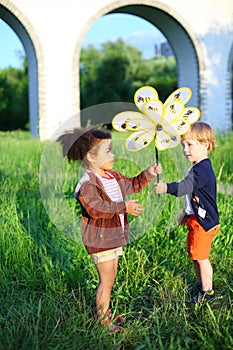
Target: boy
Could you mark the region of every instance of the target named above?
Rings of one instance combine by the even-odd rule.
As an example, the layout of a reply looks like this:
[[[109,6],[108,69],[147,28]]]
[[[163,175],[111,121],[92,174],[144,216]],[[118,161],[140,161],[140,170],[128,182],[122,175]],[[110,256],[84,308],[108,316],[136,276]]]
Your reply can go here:
[[[186,177],[180,182],[166,183],[160,182],[155,184],[155,191],[157,194],[168,193],[175,196],[184,196],[185,202],[183,211],[177,221],[181,225],[187,224],[188,230],[187,245],[190,258],[193,262],[196,274],[196,284],[189,290],[197,294],[192,297],[192,302],[196,303],[201,300],[209,300],[215,298],[215,293],[212,286],[213,272],[209,257],[212,242],[215,235],[219,228],[219,216],[216,201],[216,180],[210,159],[208,157],[209,152],[215,149],[215,137],[213,131],[209,125],[203,122],[197,122],[192,124],[188,132],[182,136],[182,143],[184,155],[189,161],[193,163],[192,167],[187,170]]]

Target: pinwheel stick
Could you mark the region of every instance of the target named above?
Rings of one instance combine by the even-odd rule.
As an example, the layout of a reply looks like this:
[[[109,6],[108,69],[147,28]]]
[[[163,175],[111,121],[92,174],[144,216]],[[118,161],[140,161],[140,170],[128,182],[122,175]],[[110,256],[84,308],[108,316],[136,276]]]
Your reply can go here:
[[[158,150],[156,146],[155,147],[156,158],[156,162],[157,166],[159,162],[158,155]],[[157,174],[157,182],[159,182],[159,174]]]

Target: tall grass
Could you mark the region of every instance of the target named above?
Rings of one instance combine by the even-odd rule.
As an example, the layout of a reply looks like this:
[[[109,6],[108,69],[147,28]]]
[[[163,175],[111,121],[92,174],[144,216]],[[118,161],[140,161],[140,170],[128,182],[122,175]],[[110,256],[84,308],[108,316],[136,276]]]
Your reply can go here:
[[[221,224],[221,231],[214,240],[211,258],[214,270],[214,284],[217,294],[216,300],[212,303],[202,304],[187,308],[185,302],[187,298],[187,287],[194,279],[194,272],[186,251],[186,228],[176,226],[175,222],[183,203],[170,196],[156,196],[153,192],[153,184],[136,197],[146,206],[142,216],[135,220],[131,217],[132,241],[124,250],[124,255],[119,262],[119,270],[112,294],[112,308],[114,312],[125,314],[126,320],[123,331],[118,334],[109,334],[105,328],[100,328],[92,319],[91,313],[95,298],[95,291],[98,280],[96,271],[82,244],[72,239],[65,233],[58,229],[45,207],[41,196],[39,179],[42,156],[46,150],[47,144],[31,139],[29,134],[20,132],[0,133],[0,178],[1,182],[0,195],[1,204],[0,209],[1,230],[0,237],[0,279],[1,285],[0,304],[0,350],[21,349],[25,350],[76,349],[191,349],[196,350],[233,349],[232,315],[233,297],[233,279],[232,252],[233,234],[232,195],[218,193],[218,202]],[[116,168],[127,175],[134,175],[154,160],[154,152],[152,148],[144,152],[131,155],[124,149],[122,137],[114,133],[114,147]],[[218,147],[211,156],[216,174],[221,182],[232,185],[232,157],[231,146],[232,134],[219,137]],[[171,182],[182,176],[184,164],[181,149],[170,152],[160,152],[160,159],[165,173],[160,177]],[[62,182],[64,196],[71,209],[78,217],[80,213],[76,207],[72,195],[74,187],[81,170],[74,165],[70,166],[64,162]]]

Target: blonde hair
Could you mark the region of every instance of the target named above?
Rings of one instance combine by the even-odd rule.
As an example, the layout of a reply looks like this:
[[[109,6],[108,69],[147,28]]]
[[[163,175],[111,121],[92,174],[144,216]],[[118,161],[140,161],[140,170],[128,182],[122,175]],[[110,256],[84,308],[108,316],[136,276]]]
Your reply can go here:
[[[202,122],[198,121],[190,125],[190,128],[187,133],[181,136],[182,140],[184,140],[190,138],[199,142],[204,142],[208,143],[208,146],[207,151],[210,152],[215,149],[216,145],[215,135],[210,125],[204,122]]]

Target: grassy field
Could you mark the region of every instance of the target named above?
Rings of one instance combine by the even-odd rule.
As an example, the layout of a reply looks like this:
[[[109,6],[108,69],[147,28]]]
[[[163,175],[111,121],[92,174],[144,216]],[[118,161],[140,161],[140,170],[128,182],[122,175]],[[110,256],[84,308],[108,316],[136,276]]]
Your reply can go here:
[[[51,147],[47,144],[30,138],[29,134],[21,132],[0,133],[0,176],[1,180],[0,197],[1,204],[0,209],[1,230],[0,237],[0,280],[1,285],[0,304],[0,350],[21,350],[134,349],[156,349],[229,350],[233,348],[233,254],[232,250],[233,238],[233,195],[218,193],[218,203],[220,215],[221,229],[214,241],[211,258],[214,270],[214,281],[217,297],[213,303],[198,305],[187,308],[185,302],[188,298],[187,287],[194,279],[194,272],[186,251],[186,228],[176,226],[176,219],[184,203],[171,196],[156,196],[153,191],[153,184],[136,197],[146,206],[143,215],[136,220],[131,217],[132,241],[124,250],[124,254],[119,263],[119,270],[112,294],[112,311],[126,315],[126,321],[123,332],[116,334],[109,334],[105,328],[98,327],[92,319],[91,312],[94,305],[96,285],[98,281],[95,269],[80,240],[80,213],[73,198],[73,190],[81,171],[77,165],[69,166],[51,153]],[[121,135],[114,134],[114,151],[116,155],[116,168],[126,175],[134,175],[153,161],[153,149],[149,149],[144,152],[131,155],[124,148]],[[218,146],[211,156],[218,181],[228,186],[233,183],[232,172],[233,157],[232,148],[232,134],[218,136]],[[161,177],[167,181],[181,179],[188,164],[184,161],[181,149],[177,148],[173,151],[160,152],[160,160],[164,171]]]

